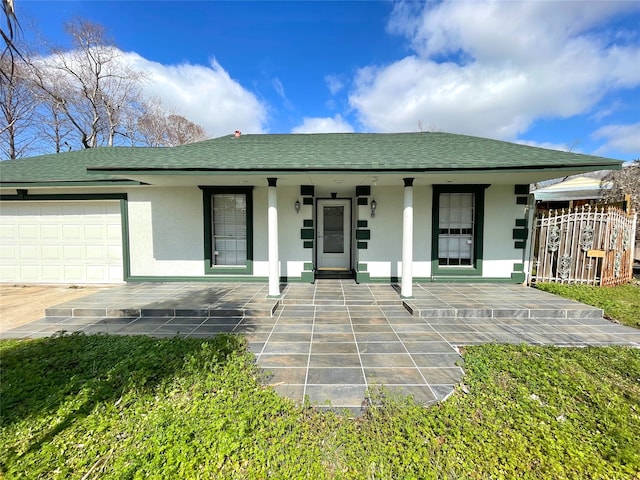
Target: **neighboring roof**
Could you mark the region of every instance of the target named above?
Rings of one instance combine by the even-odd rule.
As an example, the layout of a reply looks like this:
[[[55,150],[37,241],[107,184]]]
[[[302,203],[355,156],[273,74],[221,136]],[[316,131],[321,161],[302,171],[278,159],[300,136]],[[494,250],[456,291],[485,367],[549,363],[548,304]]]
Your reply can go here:
[[[583,176],[578,176],[544,187],[538,189],[532,192],[536,200],[547,201],[552,200],[556,201],[565,200],[579,200],[600,199],[602,196],[602,189],[611,189],[612,185],[610,182],[603,182],[602,179]]]
[[[491,170],[582,168],[588,170],[620,168],[622,161],[606,158],[559,151],[464,135],[431,132],[427,133],[353,134],[286,134],[244,135],[238,138],[231,135],[183,146],[158,148],[144,147],[107,147],[0,162],[0,183],[69,181],[73,182],[112,181],[118,177],[125,178],[132,172],[156,173],[189,172],[290,172],[312,171],[317,172],[365,171],[388,172],[484,171]]]

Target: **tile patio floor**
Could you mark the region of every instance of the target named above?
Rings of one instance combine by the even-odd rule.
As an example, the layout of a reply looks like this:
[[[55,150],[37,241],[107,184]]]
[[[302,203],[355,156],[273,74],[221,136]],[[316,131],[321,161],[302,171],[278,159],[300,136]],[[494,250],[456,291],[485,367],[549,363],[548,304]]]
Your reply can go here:
[[[396,286],[385,284],[356,284],[351,280],[319,280],[314,284],[283,284],[281,299],[267,299],[267,285],[259,283],[234,284],[144,283],[118,286],[48,309],[44,318],[2,333],[2,338],[23,338],[48,336],[60,330],[122,335],[143,334],[158,337],[182,336],[203,338],[223,332],[244,334],[260,366],[269,373],[268,382],[281,394],[300,402],[306,397],[315,405],[360,411],[368,387],[384,384],[386,388],[408,394],[426,404],[445,399],[463,378],[462,360],[457,347],[491,342],[573,346],[618,344],[640,347],[640,330],[618,325],[603,319],[601,310],[520,285],[499,284],[416,284],[413,299],[401,300]]]

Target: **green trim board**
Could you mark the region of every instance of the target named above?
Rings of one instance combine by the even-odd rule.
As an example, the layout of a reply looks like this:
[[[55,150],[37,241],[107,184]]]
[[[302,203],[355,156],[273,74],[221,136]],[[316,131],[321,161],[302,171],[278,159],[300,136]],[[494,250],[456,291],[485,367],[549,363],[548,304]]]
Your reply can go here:
[[[0,195],[0,201],[74,201],[97,200],[120,200],[128,198],[126,193],[100,193],[92,194],[88,193],[78,194],[31,194],[25,190],[13,195]]]
[[[357,229],[355,232],[356,240],[369,240],[371,239],[370,230],[366,229]]]
[[[513,272],[511,275],[511,280],[516,283],[524,283],[526,279],[526,274],[523,272]]]
[[[368,205],[368,198],[364,197],[358,197],[357,200],[357,205],[361,206],[365,206]]]
[[[367,228],[368,226],[368,221],[366,220],[357,220],[357,228]]]
[[[511,277],[475,277],[471,279],[467,277],[461,276],[454,277],[450,276],[435,276],[425,280],[419,279],[414,279],[415,282],[421,282],[444,283],[522,283],[515,280]]]
[[[226,276],[222,275],[218,276],[149,276],[140,275],[142,276],[130,276],[127,282],[201,282],[203,283],[208,282],[212,283],[217,282],[261,282],[268,283],[268,277],[263,277],[248,275],[242,275]]]
[[[46,181],[40,182],[36,181],[30,182],[4,182],[0,181],[0,187],[5,188],[16,188],[39,187],[84,187],[88,186],[95,187],[130,186],[148,185],[146,183],[132,180],[120,179],[122,180],[98,181]]]
[[[300,239],[305,240],[313,240],[315,236],[315,230],[312,228],[302,228],[300,231]]]
[[[299,280],[300,282],[309,283],[314,283],[315,281],[315,276],[313,271],[303,271]]]
[[[357,242],[356,248],[359,250],[368,249],[368,242],[359,242],[361,241]]]
[[[528,237],[528,230],[523,228],[514,228],[513,231],[512,235],[512,239],[517,240],[526,240]]]
[[[371,277],[369,272],[359,272],[363,281],[357,283],[400,283],[400,277],[395,276],[379,277]],[[414,282],[417,282],[418,280],[414,278]]]
[[[356,186],[356,195],[357,197],[364,196],[370,196],[371,194],[371,187],[367,185],[359,185],[361,186]]]
[[[131,266],[130,243],[129,227],[128,204],[128,198],[126,197],[120,200],[121,226],[122,245],[123,265],[123,281],[128,281],[131,277]]]
[[[253,187],[199,186],[203,193],[204,250],[204,259],[205,275],[243,275],[252,274],[253,268]],[[247,258],[244,265],[240,266],[215,266],[213,260],[213,222],[212,199],[213,195],[226,193],[233,194],[242,194],[246,195],[246,250]]]
[[[370,277],[368,272],[357,271],[355,275],[355,280],[357,284],[364,283],[370,283],[371,281]]]
[[[315,281],[315,275],[313,269],[313,264],[310,262],[304,262],[303,265],[303,271],[301,272],[300,281],[308,283],[314,283]]]
[[[453,276],[465,276],[476,277],[482,275],[483,246],[484,236],[484,204],[485,190],[491,185],[485,184],[478,185],[433,185],[432,218],[432,249],[431,253],[432,269],[432,275]],[[474,216],[473,263],[471,266],[440,266],[438,261],[439,229],[440,193],[473,193],[475,200]]]
[[[311,241],[304,241],[303,244],[303,248],[306,249],[311,249],[314,247],[314,243],[312,239]]]
[[[518,184],[514,185],[514,194],[517,195],[528,195],[530,192],[530,188],[529,184]]]
[[[304,219],[303,222],[303,227],[308,228],[313,228],[314,224],[312,219]]]
[[[314,201],[312,197],[306,197],[304,198],[303,199],[303,205],[313,205],[314,203]]]
[[[303,196],[312,196],[312,198],[315,194],[315,189],[314,185],[301,185],[300,188],[300,195]]]
[[[493,175],[505,173],[552,173],[562,177],[561,173],[568,172],[575,175],[576,171],[583,173],[604,170],[619,170],[623,167],[604,162],[598,165],[578,164],[573,166],[545,167],[530,165],[518,167],[493,167],[489,168],[473,167],[411,168],[383,168],[379,167],[363,168],[347,168],[343,167],[327,168],[320,167],[316,168],[292,167],[288,168],[272,168],[266,167],[249,171],[245,168],[199,168],[195,169],[187,168],[174,169],[160,168],[121,168],[117,169],[105,168],[87,168],[88,172],[108,172],[113,175],[121,175],[125,177],[130,175],[161,176],[214,176],[231,176],[246,175],[259,176],[273,175],[284,176],[294,174],[318,175],[327,174],[360,173],[364,171],[373,174],[392,174],[407,175],[447,173],[476,174],[489,174]],[[0,188],[8,185],[0,183]],[[66,184],[71,187],[76,184]],[[150,183],[142,183],[147,186]],[[40,182],[35,184],[41,186]],[[5,162],[0,161],[0,165]]]

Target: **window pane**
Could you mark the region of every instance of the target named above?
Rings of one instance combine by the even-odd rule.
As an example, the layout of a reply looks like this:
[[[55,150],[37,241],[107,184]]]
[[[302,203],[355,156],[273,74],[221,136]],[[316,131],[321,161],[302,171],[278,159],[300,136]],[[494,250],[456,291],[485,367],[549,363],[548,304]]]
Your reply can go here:
[[[247,253],[246,248],[246,194],[213,194],[212,198],[213,260],[214,265],[235,266],[246,266]]]
[[[474,211],[475,195],[471,193],[462,193],[449,192],[440,194],[439,199],[438,251],[438,264],[444,266],[473,265]]]

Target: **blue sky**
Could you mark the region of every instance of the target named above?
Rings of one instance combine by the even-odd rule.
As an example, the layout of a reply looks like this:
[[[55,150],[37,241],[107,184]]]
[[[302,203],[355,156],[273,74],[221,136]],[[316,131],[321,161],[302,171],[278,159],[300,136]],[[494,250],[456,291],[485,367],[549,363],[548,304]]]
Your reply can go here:
[[[590,1],[448,1],[438,2],[310,1],[260,2],[168,1],[46,1],[16,0],[16,11],[28,40],[33,21],[47,40],[64,46],[63,22],[78,16],[104,25],[129,64],[149,73],[145,93],[159,97],[165,105],[202,125],[211,136],[230,134],[239,128],[243,133],[448,131],[631,160],[640,157],[640,2]]]

